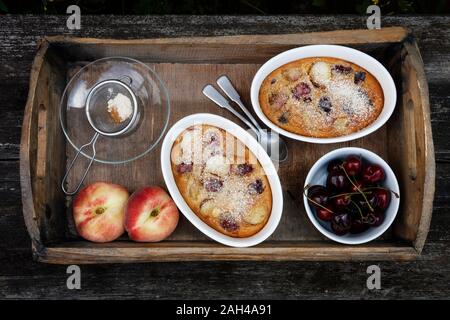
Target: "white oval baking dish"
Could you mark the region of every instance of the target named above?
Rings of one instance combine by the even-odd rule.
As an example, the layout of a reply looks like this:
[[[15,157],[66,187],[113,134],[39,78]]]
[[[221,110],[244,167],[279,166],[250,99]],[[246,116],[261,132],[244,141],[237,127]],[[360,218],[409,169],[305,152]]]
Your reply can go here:
[[[293,139],[307,142],[324,144],[329,143],[335,143],[353,140],[367,135],[375,131],[387,122],[394,110],[397,96],[395,84],[391,76],[381,63],[372,57],[358,50],[343,46],[333,45],[312,45],[291,49],[275,56],[262,65],[255,75],[251,85],[251,102],[256,114],[268,127],[282,135]],[[267,118],[261,109],[259,102],[259,93],[262,82],[270,73],[281,66],[293,61],[310,57],[329,57],[341,59],[357,64],[369,72],[377,79],[381,86],[384,94],[384,106],[382,112],[375,121],[368,126],[356,132],[344,136],[329,138],[317,138],[304,136],[290,132],[279,127]]]
[[[184,215],[193,225],[207,236],[222,244],[234,247],[246,247],[253,246],[267,239],[275,230],[279,223],[282,214],[283,204],[283,198],[281,184],[275,167],[265,151],[260,145],[249,133],[233,122],[220,116],[204,113],[199,113],[188,116],[180,120],[171,127],[164,139],[161,152],[161,166],[164,179],[168,190],[179,209]],[[171,167],[171,161],[170,157],[173,144],[177,137],[189,126],[207,124],[221,128],[230,133],[246,145],[257,158],[265,170],[272,192],[272,210],[268,221],[264,227],[255,235],[245,238],[236,238],[225,235],[219,232],[202,221],[190,208],[183,198],[175,182]]]

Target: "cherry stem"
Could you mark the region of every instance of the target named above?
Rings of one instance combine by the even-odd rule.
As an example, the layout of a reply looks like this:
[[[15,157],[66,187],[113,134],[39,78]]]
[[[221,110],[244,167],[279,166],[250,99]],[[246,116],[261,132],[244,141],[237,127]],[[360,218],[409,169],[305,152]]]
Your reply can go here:
[[[309,201],[325,210],[331,213],[336,214],[333,211],[320,204],[313,200],[309,197],[307,196],[306,192],[309,188],[309,186],[306,186],[304,189],[304,194]]]
[[[352,184],[358,191],[363,197],[367,204],[370,210],[373,212],[374,210],[370,204],[367,198],[364,193],[365,192],[362,192],[360,188],[352,181],[345,169],[343,165],[340,166],[343,171],[348,179]]]
[[[357,203],[352,200],[351,199],[351,203],[355,205],[358,210],[359,213],[362,219],[364,219],[364,217],[360,208],[357,204]]]
[[[364,190],[378,189],[382,189],[388,191],[389,191],[394,194],[396,198],[400,198],[399,194],[396,192],[390,189],[382,187],[367,187],[369,188],[364,188]]]
[[[347,193],[337,194],[333,196],[329,197],[329,199],[337,198],[338,197],[342,196],[353,195],[360,194],[360,192],[354,192],[350,193]],[[369,194],[373,193],[370,191],[368,192],[364,192],[368,194]]]

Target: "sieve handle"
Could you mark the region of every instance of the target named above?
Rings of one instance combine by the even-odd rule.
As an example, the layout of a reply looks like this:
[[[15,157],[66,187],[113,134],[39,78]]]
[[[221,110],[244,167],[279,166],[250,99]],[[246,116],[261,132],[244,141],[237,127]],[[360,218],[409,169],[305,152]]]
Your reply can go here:
[[[70,164],[63,178],[61,185],[61,187],[63,191],[66,195],[73,195],[77,193],[85,179],[90,168],[95,158],[96,154],[95,144],[99,136],[99,132],[96,132],[90,142],[87,143],[81,146],[73,159]],[[78,157],[82,151],[84,149],[90,146],[91,146],[92,148],[92,154],[91,159],[81,179],[81,180],[74,191],[68,191],[65,186],[67,178]]]

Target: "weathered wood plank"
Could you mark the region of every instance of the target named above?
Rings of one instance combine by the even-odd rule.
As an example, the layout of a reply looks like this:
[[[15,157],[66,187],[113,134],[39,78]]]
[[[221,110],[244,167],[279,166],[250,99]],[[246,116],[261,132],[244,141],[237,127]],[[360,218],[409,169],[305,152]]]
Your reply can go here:
[[[7,110],[14,113],[13,125],[4,122],[3,130],[10,132],[12,140],[20,135],[20,129],[14,124],[21,121],[27,91],[29,72],[35,52],[37,39],[43,35],[56,35],[60,34],[110,38],[130,38],[201,35],[212,35],[221,34],[225,35],[259,33],[304,32],[318,30],[331,30],[337,28],[359,28],[364,27],[364,21],[359,17],[346,16],[341,18],[303,16],[297,17],[232,17],[188,17],[181,19],[177,17],[121,17],[115,20],[115,28],[98,28],[104,18],[96,16],[88,16],[83,19],[83,30],[76,32],[66,30],[64,17],[47,16],[45,20],[37,16],[2,16],[0,26],[9,32],[0,34],[1,45],[0,50],[0,81],[5,86],[0,93],[0,111]],[[448,105],[450,97],[442,94],[448,92],[448,71],[450,66],[448,50],[446,50],[450,44],[449,17],[386,17],[383,21],[383,26],[394,25],[403,25],[411,28],[418,40],[425,63],[425,68],[430,85],[430,98],[432,110],[437,107]],[[450,144],[437,136],[436,141],[436,152],[438,162],[441,156],[446,157],[450,148]],[[4,146],[0,144],[0,154],[5,157],[13,158],[17,156],[16,145],[10,145]],[[139,28],[128,29],[131,22],[138,24]],[[439,144],[442,140],[446,150],[440,150]],[[432,44],[439,39],[439,46]],[[200,19],[203,27],[198,29]],[[39,25],[39,28],[33,29],[32,25]],[[117,30],[124,30],[120,35]],[[435,101],[436,95],[441,98]],[[434,130],[438,135],[440,130]]]
[[[192,299],[196,298],[211,299],[219,298],[242,299],[312,299],[335,298],[360,299],[439,298],[449,298],[448,274],[450,270],[450,249],[444,242],[429,242],[426,246],[427,258],[418,261],[401,263],[383,262],[378,264],[382,271],[382,289],[370,291],[366,288],[367,271],[368,263],[321,263],[311,262],[293,263],[271,262],[189,262],[179,263],[175,262],[128,265],[85,265],[81,267],[82,277],[82,289],[68,291],[66,285],[66,266],[44,265],[30,261],[27,250],[7,251],[2,261],[10,261],[9,265],[4,268],[0,277],[0,298],[41,298],[92,299],[113,298],[130,299],[138,297],[142,299]]]

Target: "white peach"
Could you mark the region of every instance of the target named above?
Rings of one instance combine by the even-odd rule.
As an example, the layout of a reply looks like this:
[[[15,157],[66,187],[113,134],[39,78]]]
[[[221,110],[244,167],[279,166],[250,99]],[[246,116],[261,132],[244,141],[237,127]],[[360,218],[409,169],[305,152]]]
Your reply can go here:
[[[73,215],[77,231],[80,236],[87,240],[95,242],[109,242],[114,240],[121,236],[124,232],[125,209],[129,194],[125,188],[119,185],[103,182],[96,182],[85,187],[77,194],[73,202]]]
[[[174,202],[170,197],[165,190],[157,186],[151,186],[142,188],[136,191],[131,195],[126,208],[125,228],[130,238],[135,241],[142,242],[158,242],[168,237],[175,229],[178,223],[179,217],[179,212]]]

